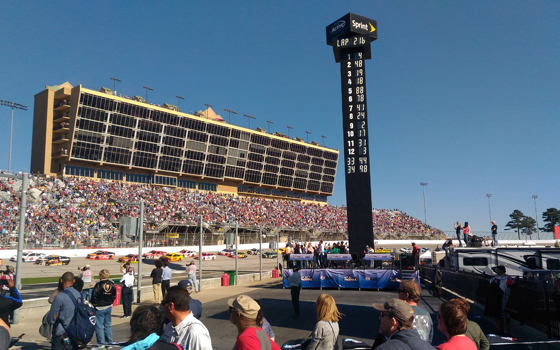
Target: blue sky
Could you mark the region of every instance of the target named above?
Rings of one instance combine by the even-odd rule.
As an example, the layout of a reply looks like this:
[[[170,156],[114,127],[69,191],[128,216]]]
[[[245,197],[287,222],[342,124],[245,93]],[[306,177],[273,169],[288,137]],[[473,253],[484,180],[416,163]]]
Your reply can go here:
[[[419,219],[424,219],[421,181],[426,183],[427,222],[442,230],[450,230],[454,221],[469,221],[474,231],[490,230],[487,193],[491,194],[492,217],[502,229],[514,208],[534,217],[533,195],[538,195],[537,206],[541,225],[541,212],[550,207],[560,207],[560,167],[558,159],[560,120],[560,2],[551,1],[366,1],[271,1],[62,2],[0,2],[0,98],[30,106],[29,112],[15,111],[12,169],[29,171],[31,149],[33,96],[46,86],[68,82],[96,89],[102,86],[112,87],[111,76],[121,79],[116,91],[128,95],[145,95],[144,85],[155,89],[148,95],[151,102],[177,104],[176,94],[186,97],[180,108],[185,111],[201,110],[207,102],[225,117],[224,107],[238,112],[231,123],[247,127],[246,113],[257,118],[250,126],[267,128],[266,119],[274,122],[270,130],[287,133],[287,124],[294,127],[290,135],[305,138],[305,130],[311,131],[310,140],[321,142],[321,135],[326,135],[325,145],[342,150],[340,71],[325,37],[325,27],[349,12],[378,20],[379,39],[372,44],[372,58],[366,64],[373,206],[377,208],[397,208]],[[0,129],[0,169],[8,168],[10,108],[0,107],[0,117],[5,127]],[[339,167],[331,204],[340,205],[346,203],[343,166]]]

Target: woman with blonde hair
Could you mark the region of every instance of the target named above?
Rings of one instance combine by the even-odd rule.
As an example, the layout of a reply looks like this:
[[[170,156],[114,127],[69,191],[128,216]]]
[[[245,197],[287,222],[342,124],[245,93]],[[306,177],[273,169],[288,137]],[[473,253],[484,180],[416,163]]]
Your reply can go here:
[[[338,310],[335,300],[331,295],[325,294],[321,294],[318,298],[316,303],[317,319],[318,321],[315,326],[313,331],[308,340],[309,344],[305,350],[338,350],[338,341],[339,327],[338,322],[342,315]]]

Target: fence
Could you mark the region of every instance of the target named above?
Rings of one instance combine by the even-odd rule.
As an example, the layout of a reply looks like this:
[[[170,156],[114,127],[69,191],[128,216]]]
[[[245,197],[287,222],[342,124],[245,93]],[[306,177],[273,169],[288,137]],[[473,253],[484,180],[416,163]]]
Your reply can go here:
[[[497,233],[498,241],[503,240],[519,240],[519,237],[522,241],[529,240],[554,240],[555,238],[553,232],[545,232],[541,231],[530,236],[527,236],[522,233],[518,236],[517,232],[513,231],[503,231]],[[490,230],[486,231],[472,231],[472,234],[481,237],[491,237]],[[443,231],[445,235],[450,238],[456,239],[456,235],[455,231]]]
[[[550,337],[560,339],[560,290],[555,291],[555,284],[550,278],[543,281],[532,281],[517,277],[511,289],[510,297],[505,311],[521,323],[545,333]],[[486,294],[488,290],[491,276],[484,274],[479,274],[468,272],[460,272],[441,269],[442,275],[443,287],[448,289],[462,296],[473,300],[482,305],[486,305]],[[431,267],[421,267],[421,277],[426,277],[432,281],[434,280],[435,269]]]

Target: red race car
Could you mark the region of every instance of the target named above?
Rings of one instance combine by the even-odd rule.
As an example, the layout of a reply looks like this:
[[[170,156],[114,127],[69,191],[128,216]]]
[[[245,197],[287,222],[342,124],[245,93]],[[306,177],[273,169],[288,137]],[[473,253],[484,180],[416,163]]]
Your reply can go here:
[[[148,252],[143,254],[143,258],[144,257],[148,259],[157,259],[167,254],[167,252],[163,251],[152,250]]]

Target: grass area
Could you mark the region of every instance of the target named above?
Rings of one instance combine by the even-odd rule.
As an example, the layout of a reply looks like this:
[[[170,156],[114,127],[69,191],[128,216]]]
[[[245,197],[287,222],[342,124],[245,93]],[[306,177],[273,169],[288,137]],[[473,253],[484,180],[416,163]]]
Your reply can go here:
[[[56,283],[59,281],[60,277],[40,277],[36,278],[22,278],[22,285],[28,285],[46,283]],[[123,276],[121,275],[112,275],[108,278],[113,279],[119,279]],[[98,280],[98,277],[95,277],[95,280]]]

